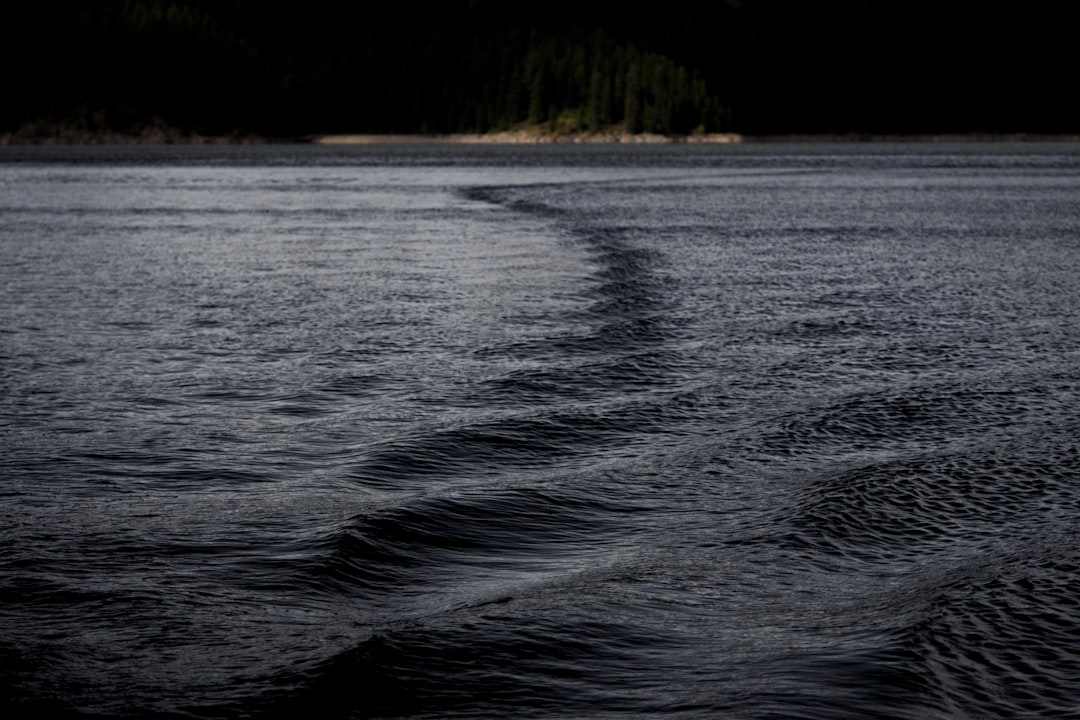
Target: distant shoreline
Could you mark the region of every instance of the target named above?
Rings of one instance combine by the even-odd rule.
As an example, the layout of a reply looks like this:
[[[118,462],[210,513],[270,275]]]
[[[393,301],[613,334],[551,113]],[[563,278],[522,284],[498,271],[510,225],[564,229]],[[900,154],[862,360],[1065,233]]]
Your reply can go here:
[[[955,134],[816,134],[744,135],[733,133],[681,136],[667,136],[651,134],[630,135],[613,133],[584,135],[543,135],[519,132],[502,132],[485,134],[454,134],[450,135],[368,134],[317,135],[305,138],[304,142],[325,145],[381,144],[662,144],[743,144],[766,143],[921,143],[994,142],[1080,142],[1080,134],[989,134],[985,133]]]
[[[371,145],[409,144],[535,144],[610,144],[614,145],[711,144],[808,143],[899,143],[1028,142],[1080,142],[1080,134],[977,133],[907,134],[871,134],[867,133],[747,135],[735,133],[717,133],[682,136],[668,136],[648,133],[632,134],[617,132],[555,135],[524,130],[469,134],[318,134],[292,137],[273,137],[249,135],[202,136],[171,129],[164,131],[159,130],[140,134],[72,132],[57,130],[48,134],[36,135],[19,132],[0,133],[0,145],[225,145],[260,144]]]
[[[616,132],[581,134],[548,134],[525,130],[467,134],[427,135],[397,134],[383,135],[373,134],[312,135],[307,141],[316,144],[374,144],[429,143],[452,144],[655,144],[682,143],[713,143],[726,144],[744,142],[744,136],[734,133],[718,133],[684,136],[668,136],[648,133],[634,134]]]

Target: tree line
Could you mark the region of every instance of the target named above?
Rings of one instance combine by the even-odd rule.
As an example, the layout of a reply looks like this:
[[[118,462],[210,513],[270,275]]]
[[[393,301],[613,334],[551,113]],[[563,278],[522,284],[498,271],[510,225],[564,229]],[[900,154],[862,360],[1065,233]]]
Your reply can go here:
[[[87,130],[131,131],[152,122],[162,122],[204,134],[247,132],[271,135],[348,132],[423,133],[486,132],[529,124],[553,132],[597,132],[607,130],[677,134],[730,129],[730,113],[699,72],[587,22],[580,25],[533,21],[526,12],[486,0],[391,6],[360,2],[347,6],[323,0],[281,11],[251,0],[66,0],[54,5],[18,0],[6,30],[8,67],[25,67],[28,56],[36,59],[9,88],[0,118],[0,131],[38,123],[68,123]]]
[[[744,134],[819,133],[1080,132],[1080,111],[1071,98],[1072,28],[1055,4],[1042,0],[1004,9],[974,0],[691,0],[643,7],[601,0],[559,6],[491,0],[351,0],[306,0],[287,4],[262,0],[7,0],[0,28],[0,60],[7,72],[0,96],[0,134],[27,126],[71,125],[87,129],[123,131],[158,122],[204,134],[253,133],[263,135],[350,132],[462,132],[504,129],[525,123],[558,131],[590,132],[614,129],[668,133],[733,130]]]

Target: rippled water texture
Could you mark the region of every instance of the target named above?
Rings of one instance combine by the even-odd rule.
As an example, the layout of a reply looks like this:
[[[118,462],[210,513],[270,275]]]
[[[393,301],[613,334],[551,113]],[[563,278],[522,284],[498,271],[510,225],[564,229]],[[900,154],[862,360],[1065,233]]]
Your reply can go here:
[[[1003,145],[522,148],[11,149],[0,156],[0,688],[3,716],[217,717],[420,717],[889,718],[1080,717],[1080,328],[1080,147]]]

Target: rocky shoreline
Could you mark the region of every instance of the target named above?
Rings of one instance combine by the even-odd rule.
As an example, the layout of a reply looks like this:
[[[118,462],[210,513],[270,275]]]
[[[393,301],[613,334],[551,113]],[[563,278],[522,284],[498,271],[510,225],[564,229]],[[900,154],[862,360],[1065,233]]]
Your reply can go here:
[[[800,134],[757,136],[746,136],[736,133],[716,133],[681,136],[668,136],[648,133],[634,134],[619,132],[607,132],[584,134],[548,134],[530,130],[514,130],[482,134],[430,135],[381,135],[371,134],[310,136],[306,141],[317,144],[455,143],[466,144],[645,144],[683,143],[696,144],[845,142],[850,143],[897,143],[912,142],[935,143],[978,142],[1080,142],[1080,135],[994,134],[979,133],[963,134],[906,135],[896,134]]]
[[[742,142],[743,136],[733,133],[719,133],[683,136],[670,136],[648,133],[632,134],[621,132],[581,133],[573,134],[551,134],[525,130],[513,130],[480,134],[422,135],[374,135],[370,134],[313,136],[309,141],[318,144],[434,143],[466,144],[574,144],[597,143],[634,144],[657,144],[677,142],[700,143],[727,143]]]

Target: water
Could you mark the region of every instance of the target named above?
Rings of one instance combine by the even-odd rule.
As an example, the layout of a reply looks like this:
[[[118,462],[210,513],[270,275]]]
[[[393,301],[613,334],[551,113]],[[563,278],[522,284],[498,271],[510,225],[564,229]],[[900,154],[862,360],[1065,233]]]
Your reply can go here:
[[[1080,329],[1080,146],[1003,145],[500,148],[475,147],[6,149],[0,157],[0,393],[0,686],[4,715],[233,718],[286,716],[395,717],[911,718],[1080,717]]]

